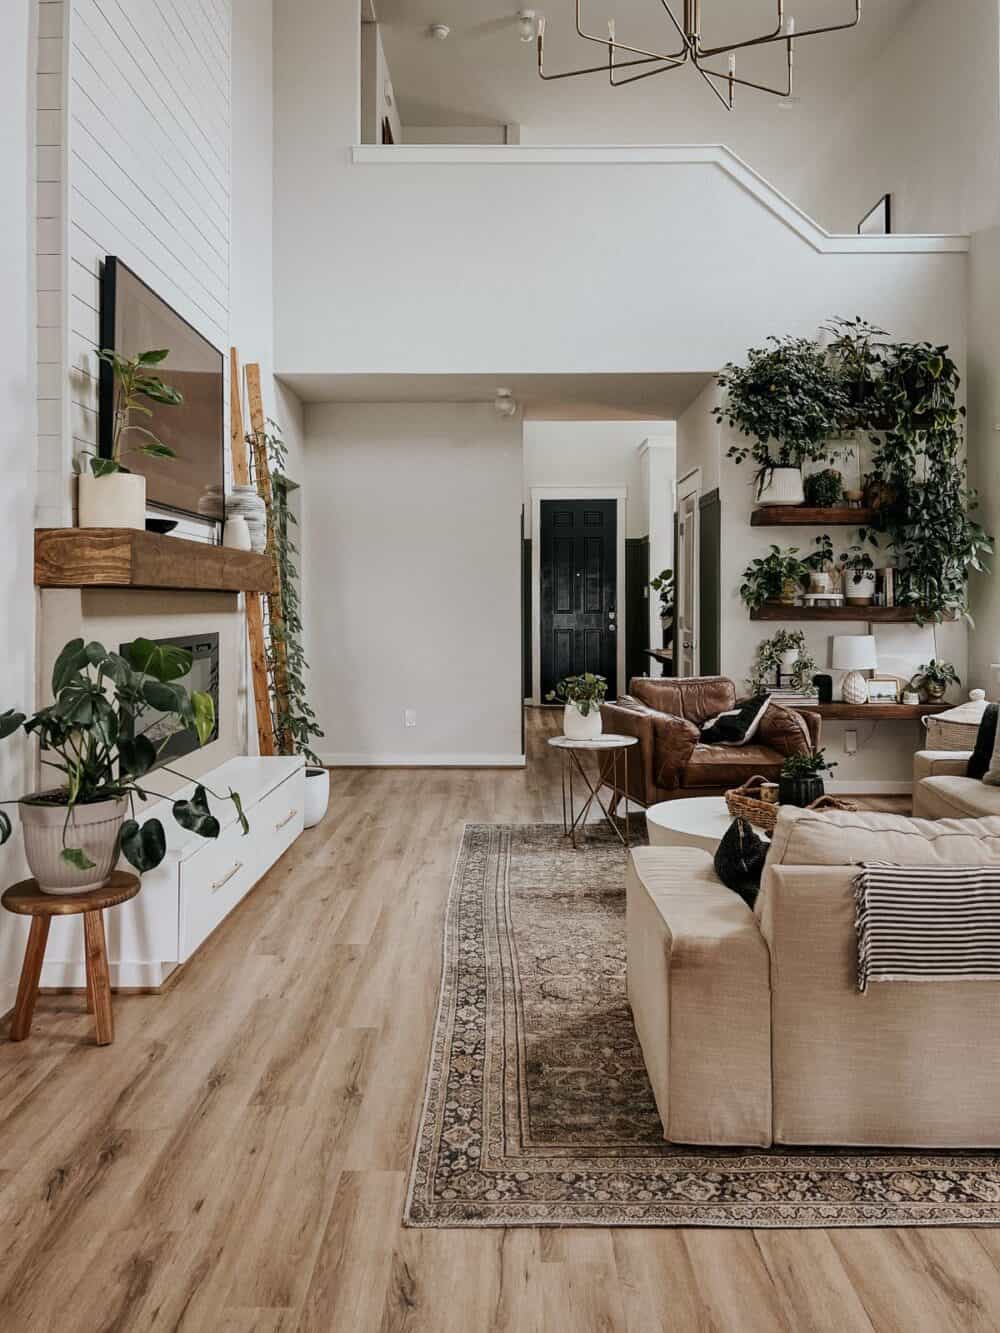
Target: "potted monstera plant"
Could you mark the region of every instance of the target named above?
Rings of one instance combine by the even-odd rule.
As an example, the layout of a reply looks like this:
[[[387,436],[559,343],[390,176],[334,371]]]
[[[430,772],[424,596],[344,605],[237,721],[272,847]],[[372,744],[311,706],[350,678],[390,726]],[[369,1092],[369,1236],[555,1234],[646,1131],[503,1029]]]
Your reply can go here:
[[[180,406],[184,398],[177,389],[163,381],[155,368],[170,355],[167,349],[148,350],[128,359],[113,350],[103,349],[97,355],[114,383],[114,407],[110,451],[106,457],[89,452],[89,470],[81,471],[78,481],[78,514],[80,527],[145,528],[146,482],[144,477],[129,470],[124,461],[128,455],[135,453],[158,458],[175,458],[175,452],[135,417],[149,419],[152,415],[149,401],[165,406]]]
[[[12,709],[0,714],[0,740],[22,730],[40,741],[42,766],[59,774],[56,785],[17,798],[29,866],[42,891],[61,894],[83,892],[106,884],[121,854],[141,873],[160,864],[166,852],[165,832],[159,818],[136,821],[136,804],[158,796],[147,779],[171,735],[190,729],[204,745],[214,731],[215,715],[211,695],[187,690],[180,682],[192,669],[190,652],[139,637],[118,655],[98,643],[75,639],[64,646],[54,666],[52,680],[53,702],[30,716]],[[218,837],[221,825],[209,806],[209,797],[232,802],[245,835],[250,830],[239,794],[231,789],[221,796],[198,783],[192,794],[173,801],[172,816],[181,827],[206,838]],[[10,838],[14,829],[9,815],[0,808],[0,845]],[[159,765],[164,771],[184,777],[168,765]]]

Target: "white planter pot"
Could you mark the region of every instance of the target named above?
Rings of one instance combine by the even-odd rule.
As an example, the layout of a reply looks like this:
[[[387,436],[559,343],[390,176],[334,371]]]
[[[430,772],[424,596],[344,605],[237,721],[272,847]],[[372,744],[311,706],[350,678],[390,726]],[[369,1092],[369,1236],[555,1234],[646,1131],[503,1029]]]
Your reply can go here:
[[[310,828],[318,825],[325,815],[328,807],[330,787],[330,773],[326,768],[307,767],[305,785],[304,828]]]
[[[874,571],[867,571],[858,575],[847,569],[844,574],[844,590],[845,600],[848,605],[868,605],[874,597],[876,589],[876,576]]]
[[[799,657],[798,649],[789,649],[782,653],[779,660],[781,672],[786,675],[791,674]]]
[[[252,549],[251,535],[245,518],[241,514],[228,517],[223,528],[223,546],[227,548],[247,551]]]
[[[804,504],[804,494],[801,470],[798,468],[780,467],[774,469],[756,503],[760,506],[794,506]]]
[[[832,582],[830,573],[826,571],[817,572],[817,571],[810,572],[810,592],[817,593],[828,593],[832,591]]]
[[[564,708],[564,720],[563,724],[564,734],[567,738],[577,740],[589,740],[598,737],[602,734],[602,721],[599,707],[592,706],[587,716],[583,715],[575,704],[567,703]]]
[[[95,477],[89,473],[81,473],[78,479],[78,518],[80,528],[124,528],[145,529],[146,494],[146,479],[138,474],[117,472],[103,477]]]
[[[30,869],[43,892],[55,894],[71,894],[99,888],[107,883],[118,859],[120,831],[128,809],[128,801],[125,797],[75,806],[67,825],[65,805],[33,804],[29,798],[19,803],[26,857]],[[81,848],[95,866],[89,870],[80,870],[63,860],[61,854],[64,846]]]

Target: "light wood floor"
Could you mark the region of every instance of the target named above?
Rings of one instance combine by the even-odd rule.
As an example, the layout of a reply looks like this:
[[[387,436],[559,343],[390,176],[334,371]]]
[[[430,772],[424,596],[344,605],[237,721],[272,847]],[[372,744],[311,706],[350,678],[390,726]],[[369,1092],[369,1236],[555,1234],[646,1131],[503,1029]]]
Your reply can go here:
[[[328,819],[303,837],[163,995],[116,997],[117,1041],[96,1049],[80,996],[42,995],[31,1040],[16,1046],[0,1038],[0,1328],[5,1333],[182,1330],[241,1333],[257,1330],[322,1330],[334,1333],[590,1333],[708,1330],[728,1333],[993,1330],[1000,1328],[1000,1230],[776,1231],[619,1229],[407,1231],[399,1223],[437,993],[444,898],[464,821],[534,821],[560,818],[558,771],[544,742],[559,716],[529,711],[528,771],[337,770]]]

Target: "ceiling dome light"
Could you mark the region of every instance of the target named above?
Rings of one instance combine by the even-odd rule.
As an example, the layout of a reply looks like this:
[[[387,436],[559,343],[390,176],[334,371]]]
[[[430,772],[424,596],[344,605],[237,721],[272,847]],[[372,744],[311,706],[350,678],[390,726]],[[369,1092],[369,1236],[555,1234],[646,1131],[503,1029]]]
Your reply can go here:
[[[429,35],[434,39],[440,41],[445,41],[449,37],[451,29],[448,25],[441,23],[434,23],[429,26],[428,31]]]
[[[493,403],[494,410],[498,416],[505,418],[514,416],[518,407],[513,395],[512,390],[508,388],[498,388]]]

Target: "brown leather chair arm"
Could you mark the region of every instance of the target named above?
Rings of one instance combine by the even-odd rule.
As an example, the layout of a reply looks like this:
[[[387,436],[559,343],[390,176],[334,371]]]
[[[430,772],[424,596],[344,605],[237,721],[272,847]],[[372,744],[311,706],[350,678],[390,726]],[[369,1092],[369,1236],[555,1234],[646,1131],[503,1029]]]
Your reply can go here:
[[[644,805],[653,804],[658,799],[657,789],[675,790],[680,784],[681,774],[698,742],[700,733],[694,724],[678,716],[647,710],[641,710],[605,703],[601,709],[604,732],[637,737],[639,743],[629,755],[629,795]]]
[[[606,703],[601,706],[602,725],[604,733],[637,737],[638,744],[630,750],[628,758],[628,796],[642,805],[652,804],[653,780],[653,712],[618,706],[613,703]]]
[[[675,715],[659,713],[653,717],[654,740],[653,745],[653,776],[658,788],[675,791],[681,784],[681,777],[700,739],[700,730],[691,722]]]
[[[797,709],[791,709],[773,702],[765,712],[760,722],[755,740],[784,756],[806,753],[808,749],[818,747],[822,720],[819,714]],[[808,734],[808,740],[803,733],[803,723]]]

